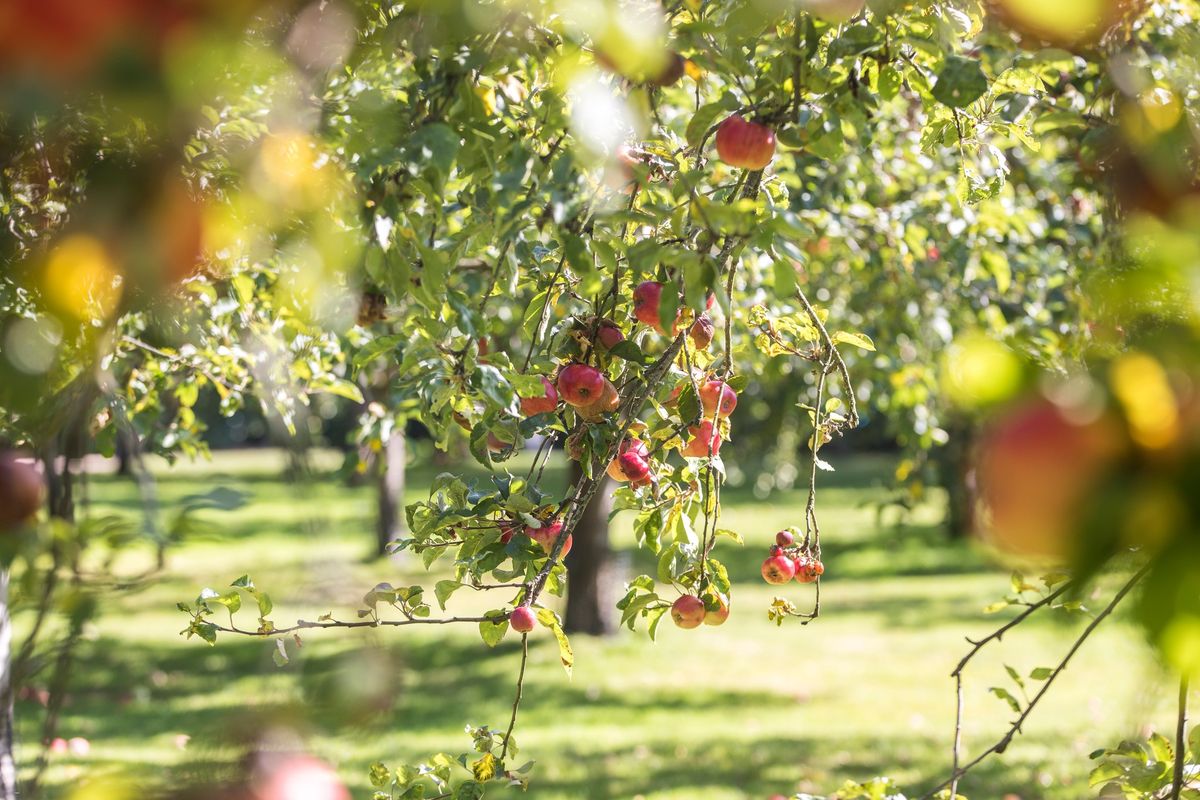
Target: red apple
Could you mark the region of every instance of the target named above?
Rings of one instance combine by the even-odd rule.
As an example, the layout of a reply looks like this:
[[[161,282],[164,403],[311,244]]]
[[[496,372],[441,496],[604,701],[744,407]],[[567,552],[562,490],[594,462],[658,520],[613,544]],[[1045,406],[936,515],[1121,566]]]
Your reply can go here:
[[[574,363],[563,368],[559,373],[557,380],[557,392],[565,402],[576,407],[585,407],[594,403],[601,395],[607,381],[601,372],[593,367],[584,364]]]
[[[730,612],[729,606],[724,599],[717,597],[718,607],[716,610],[706,610],[705,616],[703,621],[705,625],[714,626],[720,626],[728,619]]]
[[[558,392],[553,383],[544,376],[539,376],[543,385],[544,395],[540,397],[521,398],[520,403],[521,413],[526,417],[531,417],[540,414],[553,412],[557,407],[559,397]]]
[[[706,417],[717,415],[724,417],[728,417],[736,407],[738,401],[736,392],[727,384],[718,380],[708,380],[699,387],[699,396]]]
[[[672,604],[670,612],[673,620],[678,627],[686,629],[696,628],[703,623],[706,615],[706,610],[703,602],[700,598],[693,595],[683,595]]]
[[[513,630],[522,633],[527,633],[533,630],[537,624],[537,618],[535,612],[528,606],[523,605],[513,609],[509,616],[509,621]]]
[[[611,349],[625,338],[623,333],[613,321],[605,320],[600,323],[597,334],[597,338],[602,347],[606,349]]]
[[[722,440],[719,432],[711,420],[705,419],[700,424],[687,428],[690,438],[679,452],[686,457],[706,458],[710,456],[710,443],[712,456],[718,456]]]
[[[510,521],[500,522],[499,529],[501,533],[499,540],[501,544],[507,545],[512,539],[515,534],[520,528],[517,524]]]
[[[1076,548],[1076,535],[1091,493],[1097,490],[1102,475],[1113,467],[1125,444],[1118,424],[1106,417],[1076,423],[1064,410],[1046,398],[1038,397],[1004,413],[986,428],[978,447],[977,479],[985,511],[981,517],[985,536],[1007,551],[1030,557],[1068,559]]]
[[[658,331],[663,332],[659,315],[659,305],[664,284],[656,281],[644,281],[636,287],[633,294],[634,306],[633,316]]]
[[[309,756],[289,756],[274,765],[264,780],[256,782],[254,796],[260,800],[350,800],[350,793],[329,767],[323,763]]]
[[[721,161],[731,166],[751,170],[759,170],[765,168],[771,161],[775,153],[776,145],[774,132],[766,126],[757,123],[749,122],[739,115],[734,114],[723,121],[718,128],[715,139],[718,155]]]
[[[791,532],[784,530],[776,533],[776,542],[778,546],[783,547],[791,546],[794,542],[795,537]]]
[[[18,461],[12,453],[0,453],[0,532],[12,529],[34,517],[42,504],[44,493],[44,483],[38,470],[30,464]]]
[[[555,520],[538,528],[526,526],[525,533],[540,545],[547,554],[551,552],[563,528],[563,523],[559,520]],[[573,543],[572,536],[568,533],[559,556],[565,558],[570,550]]]
[[[706,314],[701,314],[692,325],[689,331],[689,335],[693,344],[697,349],[702,350],[707,349],[714,337],[715,331],[715,326],[711,318]]]
[[[627,438],[619,448],[617,455],[610,463],[607,469],[608,475],[619,482],[631,481],[637,483],[645,481],[650,476],[649,451],[645,444],[637,438]]]
[[[782,554],[769,556],[763,563],[761,570],[763,578],[769,583],[779,585],[787,583],[794,577],[796,570],[793,560]]]
[[[794,559],[795,571],[795,579],[801,583],[814,583],[824,572],[824,567],[822,562],[818,559],[805,556],[801,556]]]

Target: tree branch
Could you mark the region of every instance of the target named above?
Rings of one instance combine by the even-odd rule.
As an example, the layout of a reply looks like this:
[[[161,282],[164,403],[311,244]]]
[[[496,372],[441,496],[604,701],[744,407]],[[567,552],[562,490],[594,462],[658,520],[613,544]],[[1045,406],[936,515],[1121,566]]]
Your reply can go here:
[[[921,800],[931,800],[939,791],[952,785],[956,786],[958,780],[992,755],[1004,753],[1034,709],[1047,693],[1055,681],[1060,676],[1076,653],[1104,619],[1108,617],[1141,579],[1148,573],[1151,564],[1147,563],[1140,568],[1121,588],[1106,607],[1089,623],[1023,711],[999,740],[985,751],[964,766],[954,769],[952,776],[938,785],[922,796]],[[1027,617],[1027,613],[1022,615],[1019,619]],[[983,645],[977,645],[974,652]]]

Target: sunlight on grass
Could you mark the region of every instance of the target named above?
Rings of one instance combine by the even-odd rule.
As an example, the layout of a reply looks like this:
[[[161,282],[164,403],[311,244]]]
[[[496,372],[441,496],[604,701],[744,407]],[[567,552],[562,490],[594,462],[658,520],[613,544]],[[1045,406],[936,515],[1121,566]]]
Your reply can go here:
[[[811,626],[769,624],[764,610],[776,593],[806,603],[811,587],[769,587],[757,579],[758,563],[775,530],[799,520],[803,496],[788,492],[759,503],[733,493],[725,522],[748,540],[744,549],[723,541],[718,551],[738,585],[727,625],[688,632],[664,625],[657,643],[626,631],[609,640],[574,638],[578,666],[568,681],[546,636],[535,635],[517,739],[523,760],[537,760],[532,796],[548,800],[584,798],[761,798],[775,792],[829,792],[847,778],[863,779],[886,772],[918,789],[947,772],[954,697],[948,673],[964,650],[964,636],[984,634],[1002,618],[982,615],[981,607],[1008,591],[1008,573],[989,566],[967,543],[950,543],[936,527],[937,507],[921,507],[904,527],[879,527],[874,506],[888,464],[860,456],[846,485],[835,472],[821,496],[827,565],[822,618]],[[82,774],[118,767],[155,786],[230,769],[252,732],[276,720],[303,727],[317,753],[333,761],[360,796],[367,796],[366,766],[375,759],[392,761],[466,749],[463,723],[501,725],[507,721],[518,652],[512,640],[489,652],[472,629],[310,633],[285,668],[274,667],[268,643],[223,637],[214,648],[178,637],[186,622],[173,603],[192,600],[203,586],[223,587],[246,571],[274,597],[278,623],[330,613],[350,620],[363,592],[377,581],[432,583],[443,574],[428,575],[409,557],[371,563],[371,494],[319,471],[300,487],[279,478],[283,460],[275,453],[236,453],[171,473],[158,487],[165,513],[183,498],[223,484],[250,492],[250,503],[235,512],[202,512],[211,526],[205,538],[172,552],[164,579],[141,593],[121,597],[93,629],[65,711],[61,735],[89,737],[94,748],[88,758],[59,757],[48,775],[56,798]],[[1119,620],[1091,641],[1016,744],[962,786],[972,798],[1076,800],[1086,793],[1087,753],[1149,723],[1169,724],[1158,669],[1132,629]],[[974,664],[968,686],[967,751],[976,753],[1001,734],[1011,714],[987,689],[1006,684],[1005,662],[1024,673],[1057,660],[1079,623],[1048,620],[1024,629]],[[130,482],[94,477],[91,513],[137,513],[137,489]],[[464,590],[452,598],[451,612],[473,613],[501,604],[504,599]],[[629,520],[618,518],[615,541],[635,572],[653,564],[646,554],[632,553]],[[368,695],[359,685],[365,663],[382,667],[385,682]],[[409,498],[418,498],[434,469],[414,469]],[[21,740],[32,742],[38,734],[24,723]],[[238,619],[252,627],[254,614],[246,608]],[[337,463],[322,455],[316,462],[325,470]]]

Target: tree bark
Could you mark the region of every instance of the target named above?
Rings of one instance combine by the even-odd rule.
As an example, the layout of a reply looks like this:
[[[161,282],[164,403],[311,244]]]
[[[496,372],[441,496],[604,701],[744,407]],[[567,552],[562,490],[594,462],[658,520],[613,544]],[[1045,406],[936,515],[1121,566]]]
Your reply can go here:
[[[404,502],[406,458],[406,442],[404,430],[398,427],[391,434],[381,453],[376,457],[377,489],[377,555],[386,555],[388,544],[398,538],[405,531]]]
[[[564,626],[567,632],[594,635],[611,635],[616,629],[613,604],[615,600],[613,589],[614,578],[609,537],[609,518],[612,508],[613,481],[605,476],[600,488],[584,511],[573,533],[573,546],[565,561],[569,574]],[[571,461],[569,482],[574,485],[582,476],[582,469],[578,462]]]
[[[956,420],[947,425],[949,440],[941,449],[938,466],[940,480],[947,492],[947,505],[945,525],[950,538],[962,538],[970,534],[974,527],[975,504],[976,500],[974,465],[975,426],[970,421]]]

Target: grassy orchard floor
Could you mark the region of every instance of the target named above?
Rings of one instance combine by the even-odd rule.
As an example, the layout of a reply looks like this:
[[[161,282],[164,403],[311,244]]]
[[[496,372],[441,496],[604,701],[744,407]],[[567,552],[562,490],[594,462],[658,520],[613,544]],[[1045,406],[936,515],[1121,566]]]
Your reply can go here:
[[[881,458],[856,457],[825,478],[820,504],[828,567],[822,619],[808,627],[769,624],[764,611],[777,590],[758,579],[758,565],[774,531],[801,518],[803,496],[797,491],[761,501],[727,490],[727,525],[743,533],[749,546],[718,545],[736,585],[732,617],[723,628],[683,631],[664,624],[657,643],[627,631],[608,641],[575,637],[575,679],[566,679],[548,635],[535,636],[517,738],[524,759],[537,760],[531,795],[540,800],[595,798],[672,800],[765,798],[775,792],[830,792],[844,780],[890,773],[915,795],[947,771],[954,698],[948,673],[964,650],[963,635],[981,635],[1002,621],[980,610],[1007,590],[1007,573],[987,565],[967,544],[948,544],[933,525],[939,510],[921,507],[908,527],[879,527],[873,507],[890,464]],[[434,583],[413,560],[392,564],[363,560],[371,542],[371,493],[320,475],[300,485],[283,482],[278,452],[220,454],[213,463],[159,469],[158,493],[165,510],[182,497],[225,485],[250,492],[250,503],[233,512],[204,512],[212,533],[173,552],[165,579],[142,593],[114,600],[92,633],[63,718],[61,736],[86,736],[93,745],[88,757],[57,756],[49,775],[52,797],[68,796],[80,778],[116,769],[157,786],[213,776],[236,760],[244,735],[272,719],[302,723],[316,752],[334,762],[360,798],[367,796],[367,764],[467,749],[463,723],[505,725],[519,656],[515,640],[489,651],[470,628],[310,633],[290,664],[277,669],[265,642],[224,636],[214,648],[178,636],[186,621],[174,602],[193,599],[202,586],[223,587],[246,571],[275,599],[277,624],[331,611],[349,620],[363,591],[378,581]],[[961,787],[972,799],[1075,800],[1087,796],[1088,752],[1152,723],[1168,731],[1172,692],[1132,628],[1117,618],[1091,641],[1003,759],[986,764]],[[1012,715],[986,688],[1003,684],[1003,662],[1027,671],[1054,662],[1080,625],[1046,621],[1024,630],[978,660],[968,686],[967,752],[977,752],[994,741]],[[135,485],[102,476],[91,480],[92,513],[141,513]],[[395,682],[394,706],[372,719],[354,715],[347,693],[376,681]],[[451,602],[451,612],[479,611],[502,601],[463,590]],[[616,542],[639,571],[649,560],[632,550],[628,519],[618,519]],[[411,471],[409,501],[422,497],[434,470],[422,467]],[[36,739],[25,706],[17,715],[23,741]],[[785,594],[806,603],[810,589],[793,584]],[[238,619],[251,628],[255,614],[247,608]]]

